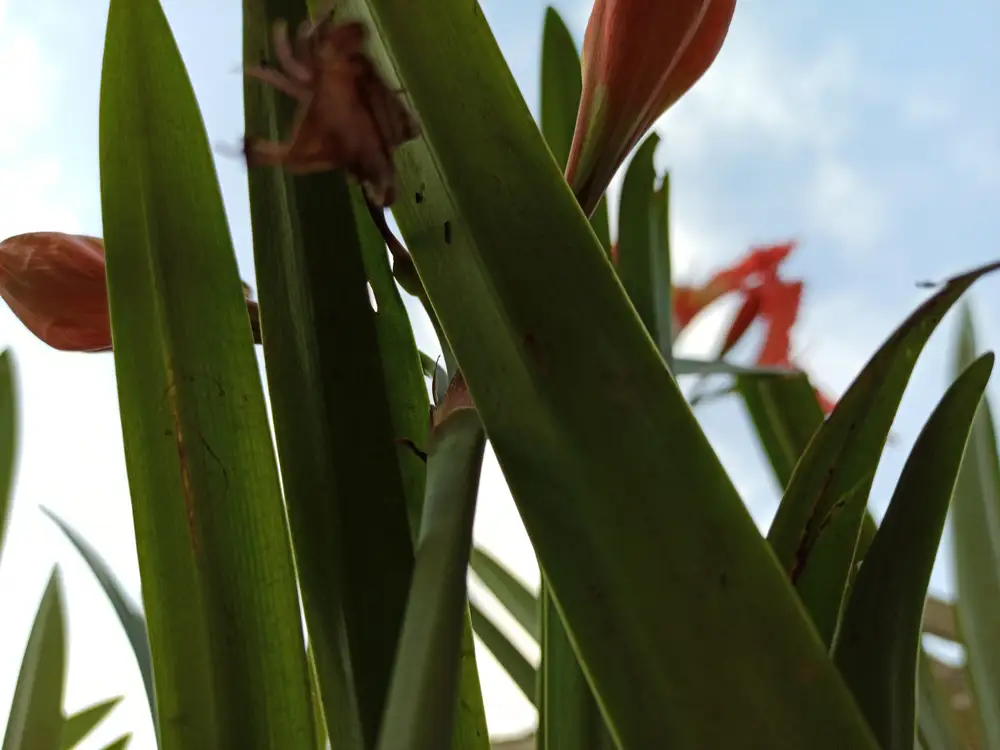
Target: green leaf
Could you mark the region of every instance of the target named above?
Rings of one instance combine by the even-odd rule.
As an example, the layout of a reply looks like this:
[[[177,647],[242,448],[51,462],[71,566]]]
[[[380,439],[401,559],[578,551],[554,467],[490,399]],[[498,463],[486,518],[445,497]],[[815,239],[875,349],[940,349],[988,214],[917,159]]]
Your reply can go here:
[[[545,718],[540,734],[540,743],[545,750],[612,750],[617,747],[608,730],[560,616],[551,597],[545,596],[542,605],[541,674],[542,695],[539,702]]]
[[[542,46],[540,126],[549,149],[561,170],[565,170],[573,138],[582,87],[581,60],[572,36],[561,16],[555,8],[548,6],[545,15]],[[610,252],[611,243],[607,201],[603,196],[590,220],[592,227],[606,252]]]
[[[512,642],[502,632],[475,602],[470,602],[470,613],[473,630],[485,646],[497,660],[526,698],[534,703],[536,702],[536,669]]]
[[[66,717],[62,732],[62,750],[72,750],[90,734],[103,719],[107,717],[114,708],[121,702],[123,698],[119,696],[84,709],[70,716]]]
[[[986,748],[1000,748],[1000,650],[997,646],[997,634],[1000,630],[1000,462],[998,458],[995,424],[989,402],[984,398],[973,423],[971,437],[959,475],[952,507],[953,545],[957,595],[955,604],[960,634],[967,651],[967,667],[980,709]],[[953,370],[960,371],[975,359],[977,349],[971,311],[966,307],[963,311],[954,349]]]
[[[471,553],[471,569],[481,581],[525,630],[537,641],[540,637],[539,616],[539,599],[519,579],[485,549],[476,546]]]
[[[928,584],[972,422],[995,362],[992,353],[977,360],[950,386],[919,435],[905,465],[888,508],[855,581],[844,615],[834,658],[885,750],[910,750],[914,739],[917,656],[920,650],[921,623]]]
[[[160,4],[154,0],[112,0],[109,11],[100,101],[101,192],[114,353],[126,455],[156,690],[162,750],[193,747],[236,748],[311,746],[313,729],[304,647],[291,551],[271,436],[244,297],[207,138],[191,85]]]
[[[592,230],[539,133],[481,13],[463,0],[442,0],[431,15],[415,14],[404,0],[344,0],[336,12],[369,21],[375,33],[368,48],[393,88],[402,89],[419,115],[424,135],[395,152],[401,187],[393,211],[460,366],[570,634],[607,719],[624,750],[685,744],[690,747],[875,747],[870,733],[714,452],[626,296]]]
[[[6,526],[12,502],[17,454],[17,440],[19,423],[15,360],[12,350],[6,349],[0,352],[0,555],[2,555]]]
[[[53,521],[79,553],[96,579],[113,608],[127,636],[143,681],[154,725],[158,724],[156,713],[152,667],[145,617],[141,608],[132,602],[109,567],[99,554],[86,540],[54,513],[42,506],[41,511]]]
[[[801,373],[783,375],[740,375],[736,381],[737,389],[770,463],[779,487],[783,490],[787,487],[795,467],[812,437],[824,422],[824,415],[808,377]]]
[[[65,627],[63,611],[61,578],[57,569],[52,572],[35,617],[20,667],[1,750],[60,750],[63,724],[62,706],[65,686],[66,658]]]
[[[656,174],[653,160],[660,138],[653,132],[643,142],[629,164],[622,187],[619,218],[617,271],[631,301],[666,362],[672,366],[673,314],[671,303],[671,280],[668,223],[669,175],[665,175],[662,187],[657,191],[654,186]]]
[[[132,737],[132,733],[126,733],[105,747],[104,750],[126,750],[129,746]]]
[[[862,530],[869,491],[895,415],[918,356],[942,318],[966,289],[984,274],[996,269],[996,265],[985,266],[949,280],[893,333],[863,369],[812,440],[793,473],[767,537],[781,567],[789,574],[825,644],[833,646],[842,613],[842,607],[855,563],[860,561],[858,540]]]
[[[360,275],[360,248],[347,188],[341,175],[319,175],[299,181],[276,169],[253,169],[248,172],[250,206],[265,359],[276,441],[303,605],[331,746],[348,750],[363,748],[361,721],[347,644],[345,562],[340,551],[344,525],[337,504],[329,501],[340,491],[336,440],[328,432],[328,412],[336,403],[338,384],[331,383],[326,375],[342,360],[336,328],[323,323],[334,318],[335,300],[328,287],[341,254],[353,262],[354,279]],[[307,16],[305,0],[275,0],[271,2],[243,2],[244,59],[254,63],[265,55],[272,57],[272,24],[283,19],[293,28]],[[281,139],[293,116],[293,104],[256,80],[244,81],[246,131],[261,138]],[[368,335],[362,338],[369,345],[373,339],[371,321],[365,321]],[[365,317],[367,313],[353,294],[350,299]]]
[[[356,187],[352,191],[353,204],[358,221],[365,270],[378,309],[374,317],[378,347],[385,384],[381,398],[388,403],[392,426],[385,436],[397,442],[396,457],[409,520],[409,527],[414,544],[419,532],[425,494],[427,466],[424,459],[401,443],[406,440],[417,446],[426,445],[428,440],[430,404],[415,339],[408,314],[389,268],[385,244],[377,228],[368,215],[361,189]],[[376,398],[374,388],[370,395]]]
[[[545,13],[541,59],[541,96],[540,119],[542,132],[548,146],[560,169],[565,170],[573,138],[582,87],[580,57],[570,31],[556,9],[548,6]]]
[[[306,656],[309,668],[310,686],[310,694],[312,701],[315,737],[317,750],[326,750],[329,743],[329,734],[322,701],[322,693],[317,672],[312,644],[308,643]]]
[[[374,747],[383,713],[413,565],[410,515],[418,519],[424,468],[412,451],[396,440],[409,440],[419,447],[425,440],[428,403],[412,333],[401,329],[400,303],[389,290],[384,245],[355,189],[350,189],[342,172],[290,178],[277,168],[250,169],[251,206],[266,361],[278,447],[307,623],[310,630],[331,742],[334,747]],[[294,27],[305,13],[302,3],[244,1],[244,57],[252,65],[269,52],[271,24],[281,18]],[[285,138],[291,121],[286,98],[255,80],[246,84],[247,131],[257,137]],[[369,299],[369,279],[380,311],[376,314]]]
[[[485,434],[460,377],[450,386],[443,405],[437,409],[428,449],[427,492],[410,593],[378,748],[385,750],[407,747],[416,750],[438,750],[451,744],[458,701],[462,632],[466,608],[466,572],[472,545],[472,530],[481,465],[485,447]],[[476,736],[472,733],[455,747],[471,748]],[[489,749],[488,737],[482,736],[477,744]]]

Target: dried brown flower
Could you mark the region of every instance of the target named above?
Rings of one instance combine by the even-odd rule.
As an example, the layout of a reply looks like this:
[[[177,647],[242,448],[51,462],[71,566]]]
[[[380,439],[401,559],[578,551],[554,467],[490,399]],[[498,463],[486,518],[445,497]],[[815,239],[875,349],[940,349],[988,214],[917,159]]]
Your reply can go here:
[[[287,23],[279,22],[274,27],[274,50],[279,68],[253,67],[246,74],[271,85],[300,102],[289,141],[283,142],[248,139],[246,145],[247,165],[282,165],[292,173],[303,174],[344,168],[358,179],[372,202],[381,207],[391,205],[395,197],[396,172],[391,155],[398,146],[419,136],[420,128],[412,114],[400,98],[385,82],[364,50],[367,34],[366,26],[358,21],[336,23],[329,16],[314,26],[305,21],[300,27],[293,47],[288,37]]]

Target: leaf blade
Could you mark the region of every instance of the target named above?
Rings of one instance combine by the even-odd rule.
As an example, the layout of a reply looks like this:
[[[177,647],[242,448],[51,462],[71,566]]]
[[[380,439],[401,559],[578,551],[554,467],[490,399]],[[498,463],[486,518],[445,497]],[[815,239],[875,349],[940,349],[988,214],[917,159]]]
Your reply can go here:
[[[988,397],[981,404],[973,425],[968,449],[960,471],[951,512],[957,597],[955,604],[961,638],[967,650],[967,668],[978,704],[986,747],[1000,747],[1000,652],[996,647],[996,634],[1000,625],[1000,461],[998,457],[995,425]],[[963,369],[976,358],[975,330],[970,309],[964,306],[953,350],[953,367],[956,372]]]
[[[18,391],[16,376],[16,363],[13,352],[6,348],[0,355],[0,555],[2,555],[7,520],[9,516],[13,493],[16,468],[18,435],[19,428]]]
[[[62,706],[65,687],[66,651],[61,579],[58,570],[53,570],[36,613],[18,676],[1,750],[60,750],[63,726]]]
[[[538,598],[510,570],[483,548],[474,547],[472,552],[470,566],[473,572],[524,629],[537,641],[540,637]]]
[[[415,750],[437,750],[453,744],[458,702],[462,634],[466,605],[466,571],[472,546],[472,530],[481,465],[485,447],[485,435],[471,402],[452,406],[453,401],[469,398],[460,378],[453,382],[438,413],[440,420],[431,431],[428,453],[427,493],[411,588],[378,747],[385,750],[406,746]],[[488,738],[470,733],[454,746],[464,748],[489,747]]]
[[[624,748],[658,747],[685,736],[694,747],[751,741],[738,727],[757,726],[759,743],[872,747],[873,739],[660,357],[630,306],[592,230],[560,174],[515,86],[482,16],[460,0],[439,3],[433,21],[414,17],[402,0],[345,1],[338,8],[372,24],[371,55],[389,67],[391,85],[404,90],[420,117],[424,136],[395,152],[403,189],[392,209],[465,377],[537,553],[607,717]],[[681,623],[663,606],[664,590],[635,573],[657,569],[656,579],[687,591],[710,589],[690,602],[701,614]],[[804,662],[815,668],[810,691],[781,679],[761,690],[760,670],[800,674]],[[784,707],[760,739],[760,704]],[[724,706],[726,721],[705,715],[706,706]],[[664,503],[663,486],[688,502]],[[684,527],[689,541],[663,535]],[[739,633],[721,625],[742,617]],[[712,538],[712,552],[690,540]],[[705,670],[706,659],[720,662],[719,670]],[[403,197],[422,189],[423,202]],[[776,618],[786,625],[779,636],[773,627]]]
[[[72,750],[90,734],[110,713],[121,701],[123,697],[119,696],[96,704],[67,717],[63,726],[61,750]]]
[[[102,72],[99,134],[102,206],[115,363],[158,707],[160,741],[164,750],[208,744],[214,747],[298,746],[311,740],[313,724],[294,573],[268,420],[244,297],[209,145],[194,93],[162,8],[156,0],[111,0]]]
[[[978,359],[949,388],[925,424],[907,460],[886,513],[853,585],[834,654],[835,661],[885,750],[911,750],[916,724],[915,698],[922,615],[928,585],[954,487],[974,417],[993,368],[993,354]]]
[[[952,278],[918,308],[891,335],[863,369],[815,436],[793,472],[767,537],[783,569],[790,575],[825,644],[833,645],[842,612],[843,603],[859,548],[858,538],[870,533],[872,524],[865,520],[868,493],[896,412],[917,359],[934,329],[963,293],[980,277],[997,269],[993,263]]]
[[[120,623],[125,631],[142,678],[154,725],[157,725],[152,666],[145,617],[143,611],[132,602],[111,570],[99,554],[85,539],[53,512],[42,506],[41,510],[60,529],[81,556],[96,579],[115,611]]]

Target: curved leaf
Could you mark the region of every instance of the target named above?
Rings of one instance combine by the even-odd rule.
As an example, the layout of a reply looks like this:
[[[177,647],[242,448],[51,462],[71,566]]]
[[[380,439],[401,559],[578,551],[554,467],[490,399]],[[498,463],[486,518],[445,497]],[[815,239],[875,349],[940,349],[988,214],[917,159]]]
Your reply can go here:
[[[602,711],[624,750],[683,744],[690,747],[874,747],[873,740],[815,633],[634,310],[522,100],[478,6],[459,0],[441,0],[432,14],[415,14],[405,0],[344,0],[336,12],[370,22],[374,32],[369,51],[419,114],[424,136],[396,151],[401,187],[393,211],[464,376]],[[676,595],[686,615],[677,618]]]
[[[157,725],[152,666],[145,618],[142,609],[132,602],[109,567],[93,547],[79,534],[55,514],[44,506],[39,509],[53,521],[76,549],[92,572],[115,611],[120,623],[125,631],[142,678],[154,724]]]
[[[974,417],[993,368],[994,356],[988,353],[971,365],[949,388],[920,433],[904,467],[889,506],[854,583],[844,614],[840,634],[834,653],[835,661],[879,740],[883,750],[911,750],[914,742],[917,657],[920,651],[921,623],[928,585],[958,473]]]
[[[863,369],[812,440],[793,473],[767,537],[782,568],[791,577],[825,644],[833,645],[842,612],[842,605],[858,554],[858,540],[863,528],[869,490],[895,415],[917,359],[930,336],[950,308],[977,279],[999,267],[992,263],[951,279],[921,306],[893,333]]]
[[[561,170],[565,169],[572,141],[582,88],[581,60],[574,41],[564,21],[556,9],[548,6],[545,14],[541,60],[541,90],[540,124],[542,132],[552,154]],[[606,251],[610,252],[611,244],[607,201],[603,196],[590,220],[593,229]]]
[[[673,315],[671,299],[671,273],[669,235],[669,175],[665,175],[660,190],[655,189],[656,174],[653,160],[660,138],[653,132],[641,145],[633,157],[626,172],[621,194],[617,245],[618,251],[617,272],[633,304],[664,359],[672,369]]]

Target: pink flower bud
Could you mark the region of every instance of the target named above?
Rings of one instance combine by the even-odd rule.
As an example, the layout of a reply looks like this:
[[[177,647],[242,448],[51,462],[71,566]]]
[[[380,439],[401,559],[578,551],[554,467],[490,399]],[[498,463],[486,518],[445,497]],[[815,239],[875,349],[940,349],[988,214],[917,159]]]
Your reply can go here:
[[[585,33],[582,58],[583,90],[566,175],[584,211],[590,216],[623,160],[656,120],[699,80],[718,55],[729,28],[737,0],[596,0]]]
[[[105,269],[104,245],[102,239],[84,235],[73,235],[55,232],[37,232],[13,236],[0,243],[0,296],[27,328],[41,340],[58,351],[97,352],[112,350],[112,341]],[[257,305],[249,297],[249,287],[244,287],[254,338],[259,344],[260,336]]]

